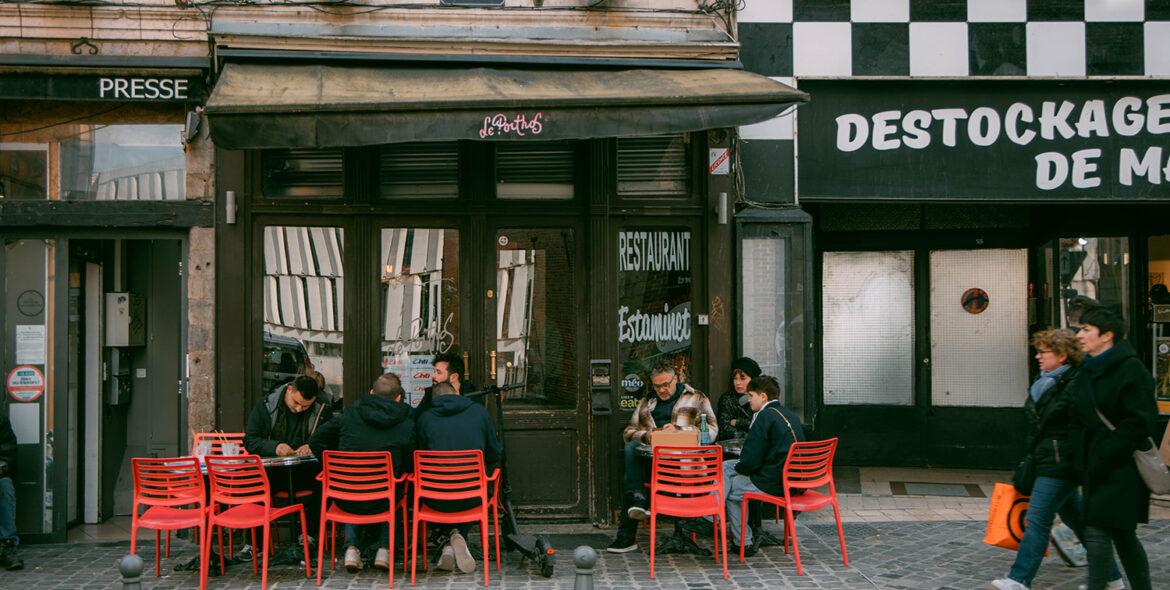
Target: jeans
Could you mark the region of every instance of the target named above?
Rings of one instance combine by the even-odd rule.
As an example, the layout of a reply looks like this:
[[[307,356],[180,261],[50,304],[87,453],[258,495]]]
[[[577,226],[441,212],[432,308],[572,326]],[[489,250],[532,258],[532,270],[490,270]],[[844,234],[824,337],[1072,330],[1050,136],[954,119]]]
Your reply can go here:
[[[358,537],[357,530],[357,526],[368,527],[376,525],[355,525],[347,523],[344,524],[345,544],[346,547],[356,547],[360,549],[361,545]],[[380,523],[380,535],[378,541],[377,548],[381,549],[389,547],[389,523]]]
[[[740,539],[741,518],[742,510],[742,500],[745,492],[763,493],[752,482],[750,477],[739,474],[735,470],[738,460],[732,459],[723,462],[725,507],[729,527],[736,545],[743,546],[750,546],[753,540],[751,526],[744,526],[744,539]]]
[[[1083,514],[1076,481],[1040,476],[1035,481],[1027,510],[1025,531],[1015,560],[1007,577],[1030,587],[1035,577],[1049,543],[1055,513],[1059,514],[1064,523],[1068,525],[1084,543],[1083,528]],[[1105,569],[1111,569],[1110,580],[1120,578],[1121,574],[1115,562]]]
[[[16,499],[14,483],[10,476],[0,477],[0,541],[10,540],[17,542],[15,521],[16,507]]]
[[[645,496],[646,492],[645,484],[648,480],[646,460],[639,456],[635,450],[642,444],[635,439],[625,444],[623,452],[624,463],[623,490],[625,494],[636,494]]]
[[[1088,559],[1088,590],[1104,590],[1108,581],[1120,578],[1119,574],[1109,573],[1108,563],[1112,560],[1114,548],[1124,568],[1131,590],[1152,590],[1147,556],[1136,534],[1136,528],[1120,529],[1107,529],[1090,525],[1085,527],[1084,542]]]

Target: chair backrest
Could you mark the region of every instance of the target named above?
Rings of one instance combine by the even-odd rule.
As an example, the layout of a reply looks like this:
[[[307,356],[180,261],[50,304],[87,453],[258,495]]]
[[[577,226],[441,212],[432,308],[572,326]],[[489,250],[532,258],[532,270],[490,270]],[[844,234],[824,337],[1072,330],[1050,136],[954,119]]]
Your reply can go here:
[[[384,499],[393,500],[395,495],[395,482],[390,452],[349,452],[326,450],[323,455],[322,488],[323,503],[326,498],[356,501],[377,500]]]
[[[249,504],[262,504],[266,506],[270,505],[270,485],[259,455],[241,455],[230,457],[206,456],[205,460],[210,484],[210,501],[228,505]]]
[[[481,450],[455,451],[433,451],[415,450],[414,455],[414,487],[416,502],[421,498],[452,500],[478,498],[486,503],[487,495],[487,481]]]
[[[796,442],[791,445],[785,464],[783,474],[783,484],[786,490],[790,488],[817,488],[829,483],[832,492],[836,493],[832,475],[832,464],[838,439],[832,438],[821,441]]]
[[[205,456],[231,456],[242,455],[246,453],[243,443],[244,433],[197,433],[194,438],[191,455],[201,460]]]
[[[176,458],[131,458],[135,505],[165,506],[174,507],[192,504],[202,508],[205,504],[205,487],[199,464],[193,457],[180,457]]]
[[[722,447],[714,446],[662,446],[654,447],[653,452],[651,479],[651,495],[666,494],[685,497],[704,496],[713,493],[723,494]]]

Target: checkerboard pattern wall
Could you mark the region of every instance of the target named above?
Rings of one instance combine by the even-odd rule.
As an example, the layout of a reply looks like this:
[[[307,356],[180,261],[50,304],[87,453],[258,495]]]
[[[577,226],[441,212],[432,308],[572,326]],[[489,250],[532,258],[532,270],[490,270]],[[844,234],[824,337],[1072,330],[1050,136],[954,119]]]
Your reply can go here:
[[[742,62],[748,70],[797,86],[801,77],[880,77],[889,76],[934,78],[995,77],[1066,78],[1130,76],[1170,77],[1170,0],[746,0],[737,18]],[[774,201],[792,201],[792,188],[784,179],[793,177],[792,168],[786,164],[778,171],[775,158],[792,152],[794,116],[789,114],[767,122],[740,128],[745,147],[741,155],[749,198]],[[787,195],[774,192],[783,185]]]

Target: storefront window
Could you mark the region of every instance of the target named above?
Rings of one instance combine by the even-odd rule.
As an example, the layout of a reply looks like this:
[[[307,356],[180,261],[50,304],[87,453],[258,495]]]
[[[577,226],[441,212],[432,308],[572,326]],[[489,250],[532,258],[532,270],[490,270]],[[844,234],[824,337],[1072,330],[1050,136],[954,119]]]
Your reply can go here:
[[[420,142],[384,145],[380,149],[380,196],[384,198],[455,198],[459,196],[460,155],[459,144],[455,142]]]
[[[574,143],[567,141],[496,143],[496,187],[497,199],[563,200],[574,198]]]
[[[1121,313],[1127,320],[1131,318],[1130,301],[1130,255],[1127,237],[1106,238],[1077,237],[1059,239],[1058,272],[1060,284],[1060,295],[1061,317],[1067,327],[1067,305],[1075,296],[1086,296]]]
[[[421,402],[425,389],[432,384],[432,357],[438,353],[458,351],[459,341],[459,276],[459,235],[457,230],[445,228],[382,228],[380,268],[382,305],[381,351],[383,371],[398,375],[406,392],[407,402],[414,406]]]
[[[342,266],[343,254],[343,232],[342,228],[270,226],[264,228],[264,254],[265,274],[263,278],[264,312],[263,395],[271,394],[278,387],[303,374],[315,374],[332,400],[342,399],[343,391],[343,325],[344,279]]]
[[[43,200],[48,198],[48,147],[43,144],[0,143],[0,199],[13,200]]]
[[[85,125],[73,140],[61,141],[61,198],[67,200],[185,200],[185,180],[186,156],[182,140],[183,125],[172,124]]]
[[[339,198],[343,196],[343,150],[339,148],[329,149],[269,149],[262,152],[261,161],[262,189],[264,197],[276,199],[285,197],[301,199],[306,198]]]
[[[1151,236],[1148,241],[1149,262],[1148,289],[1148,316],[1152,333],[1152,341],[1157,400],[1161,414],[1170,413],[1170,289],[1167,289],[1167,282],[1170,278],[1170,235]]]
[[[691,232],[685,229],[664,228],[622,230],[617,234],[618,272],[618,288],[617,333],[622,407],[628,409],[633,407],[629,402],[645,395],[649,390],[649,369],[657,360],[666,359],[673,364],[681,382],[689,382],[692,372],[692,310],[693,276],[691,262]]]

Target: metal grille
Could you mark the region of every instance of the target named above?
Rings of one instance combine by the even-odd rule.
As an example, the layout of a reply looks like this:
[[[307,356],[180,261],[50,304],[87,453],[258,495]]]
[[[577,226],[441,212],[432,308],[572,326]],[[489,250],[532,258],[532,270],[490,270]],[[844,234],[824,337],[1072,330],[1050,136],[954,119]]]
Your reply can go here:
[[[343,193],[343,153],[341,148],[325,149],[271,149],[263,151],[261,164],[262,170],[264,196],[270,198],[293,197],[299,198],[312,197],[341,197]]]
[[[381,196],[387,198],[406,198],[417,197],[440,198],[456,198],[459,193],[459,180],[460,158],[458,143],[454,142],[393,144],[382,146],[380,154]]]
[[[689,194],[690,173],[686,134],[665,136],[630,138],[618,138],[617,143],[617,188],[619,196],[632,197],[681,197]]]

